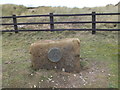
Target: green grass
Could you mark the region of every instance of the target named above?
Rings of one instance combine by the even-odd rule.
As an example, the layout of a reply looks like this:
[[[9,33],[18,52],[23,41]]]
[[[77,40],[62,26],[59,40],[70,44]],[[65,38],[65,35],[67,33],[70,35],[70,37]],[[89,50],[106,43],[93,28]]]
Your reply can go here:
[[[27,8],[25,6],[21,5],[8,4],[5,4],[1,5],[0,6],[2,6],[2,15],[4,16],[13,15],[14,14],[19,15],[27,10]],[[9,10],[8,11],[8,9],[9,9]]]
[[[3,51],[2,55],[3,75],[3,87],[19,87],[20,84],[22,88],[23,87],[30,87],[25,84],[31,80],[29,80],[30,78],[33,80],[31,77],[36,78],[32,76],[29,75],[32,73],[34,74],[35,72],[31,67],[29,50],[30,44],[41,39],[58,39],[62,38],[75,37],[80,39],[81,41],[81,45],[80,43],[81,48],[80,53],[81,58],[84,58],[95,61],[102,61],[109,64],[108,65],[107,68],[109,68],[109,72],[111,75],[109,78],[109,86],[105,86],[108,87],[112,87],[117,88],[118,86],[118,81],[117,83],[118,77],[118,66],[117,62],[118,58],[117,59],[118,51],[117,32],[97,32],[97,34],[96,35],[92,35],[91,32],[81,32],[67,33],[67,31],[65,32],[60,32],[62,33],[54,32],[37,32],[29,33],[27,32],[15,34],[13,33],[7,33],[3,34]],[[43,76],[41,76],[40,79],[42,79],[46,80],[47,78]],[[33,83],[36,83],[37,81],[36,82],[34,81]]]
[[[37,7],[33,9],[27,9],[29,8],[21,5],[7,4],[2,4],[4,5],[0,5],[0,8],[2,8],[2,16],[10,16],[14,14],[19,15],[33,15],[48,14],[52,12],[55,14],[71,14],[90,13],[94,11],[96,11],[96,13],[107,13],[107,12],[111,13],[118,12],[118,6],[110,5],[102,7],[95,7],[91,8],[87,7],[83,8],[75,8],[59,7],[48,7],[50,6],[44,7]],[[67,21],[90,21],[92,20],[91,16],[80,16],[76,17],[56,17],[53,19],[57,22]],[[49,22],[49,17],[47,18],[48,17],[43,18],[45,17],[40,18],[42,17],[30,17],[28,18],[18,18],[17,21],[18,23],[33,22]],[[55,25],[56,29],[58,29],[62,27],[63,28],[67,28],[65,29],[72,28],[70,29],[75,28],[79,28],[80,26],[81,30],[83,28],[89,28],[89,29],[91,28],[91,24],[70,24],[68,25]],[[99,21],[118,21],[118,16],[116,15],[111,15],[113,16],[109,15],[100,15],[96,17],[96,20]],[[48,25],[34,25],[35,26],[31,25],[26,25],[23,27],[18,29],[39,29],[39,28],[44,29],[48,28]],[[107,23],[101,24],[102,23],[98,24],[97,23],[97,28],[99,29],[104,28],[108,28],[106,29],[110,28],[110,29],[114,28],[116,29],[118,25],[116,24],[105,24]],[[2,19],[2,22],[5,23],[11,23],[14,21],[11,19]],[[6,30],[11,29],[12,31],[13,27],[11,26],[3,26],[1,30],[4,29],[8,29]],[[9,7],[9,11],[8,9]],[[42,26],[42,28],[40,27]]]
[[[109,84],[104,84],[104,83],[99,86],[99,82],[93,83],[92,85],[88,86],[80,86],[83,87],[91,87],[89,88],[95,87],[100,88],[98,87],[103,87],[102,85],[107,88],[117,88],[118,86],[118,32],[98,32],[94,35],[91,34],[91,32],[87,31],[86,32],[82,31],[78,32],[74,31],[63,31],[65,32],[60,31],[56,32],[21,32],[17,34],[13,33],[3,33],[2,36],[2,59],[3,79],[3,87],[33,87],[34,85],[38,85],[41,80],[47,81],[50,75],[54,75],[56,73],[53,71],[45,71],[47,70],[34,71],[31,67],[30,56],[29,49],[30,45],[36,41],[41,40],[50,39],[55,40],[53,39],[72,38],[78,38],[81,40],[80,45],[80,57],[86,60],[94,62],[103,62],[99,68],[105,67],[103,68],[108,69],[105,73],[111,75],[106,75],[105,78],[102,74],[97,76],[101,81],[103,81]],[[87,8],[89,7],[81,8],[77,8],[57,7],[39,7],[32,9],[28,9],[27,7],[19,5],[13,5],[9,4],[7,5],[2,5],[2,10],[3,16],[8,16],[13,14],[20,15],[24,15],[43,14],[47,14],[52,12],[55,13],[63,13],[61,14],[70,13],[90,13],[94,11],[102,13],[111,12],[118,12],[118,6],[109,5],[105,7],[101,7]],[[77,21],[87,21],[91,20],[91,17],[84,17],[80,16],[82,17],[66,17],[54,18],[56,22],[57,21],[70,21],[68,20]],[[62,29],[69,28],[91,28],[91,24],[86,24],[78,25],[71,24],[67,25],[56,25],[55,29],[56,28]],[[45,21],[49,21],[49,18],[25,18],[23,19],[18,19],[18,22],[32,22]],[[107,15],[109,16],[97,16],[97,20],[100,21],[110,21],[108,20],[114,21],[118,20],[118,16],[113,16]],[[35,29],[44,28],[42,29],[48,28],[49,25],[26,25],[23,27],[19,29]],[[112,28],[110,29],[117,28],[117,27],[118,26],[114,27],[114,24],[97,24],[97,28]],[[13,29],[13,27],[8,26],[10,27],[1,27],[4,29]],[[9,19],[10,20],[3,20],[3,22],[7,22],[8,23],[13,21]],[[84,67],[87,64],[83,62],[82,64],[84,69]],[[43,83],[42,86],[45,87],[47,83]],[[104,81],[106,80],[106,77],[108,81]],[[51,87],[53,86],[49,86],[47,87]],[[9,7],[9,12],[8,10]],[[45,75],[48,74],[47,76]]]
[[[30,7],[26,7],[22,5],[7,4],[3,4],[3,5],[1,3],[0,7],[2,5],[2,10],[3,16],[15,14],[18,15],[23,15],[38,14],[47,14],[52,12],[53,13],[65,13],[63,14],[68,13],[91,13],[93,11],[100,12],[98,13],[107,12],[118,12],[118,6],[110,5],[105,6],[101,7],[95,7],[91,8],[87,7],[81,8],[74,7],[76,8],[61,7],[55,7],[45,6],[41,6],[31,9],[27,9]],[[8,9],[9,7],[9,11]]]

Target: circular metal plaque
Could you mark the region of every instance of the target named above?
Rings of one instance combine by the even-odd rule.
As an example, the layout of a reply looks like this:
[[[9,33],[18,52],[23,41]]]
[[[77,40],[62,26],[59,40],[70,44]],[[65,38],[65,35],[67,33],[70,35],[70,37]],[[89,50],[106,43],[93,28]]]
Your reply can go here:
[[[62,54],[60,49],[55,47],[56,48],[51,48],[48,52],[48,59],[53,62],[57,62],[62,58]]]

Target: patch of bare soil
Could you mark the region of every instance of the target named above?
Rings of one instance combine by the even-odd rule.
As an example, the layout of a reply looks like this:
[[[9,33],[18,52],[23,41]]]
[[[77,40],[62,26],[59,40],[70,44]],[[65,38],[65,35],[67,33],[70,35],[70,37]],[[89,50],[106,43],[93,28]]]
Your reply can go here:
[[[90,60],[85,60],[89,62],[89,67],[84,69],[83,71],[82,69],[80,73],[69,73],[61,71],[51,71],[41,70],[36,72],[30,75],[33,77],[30,80],[29,85],[27,85],[27,87],[36,88],[90,88],[88,87],[93,88],[107,88],[109,84],[109,76],[110,76],[109,72],[109,68],[107,67],[107,63],[103,62],[104,61]]]

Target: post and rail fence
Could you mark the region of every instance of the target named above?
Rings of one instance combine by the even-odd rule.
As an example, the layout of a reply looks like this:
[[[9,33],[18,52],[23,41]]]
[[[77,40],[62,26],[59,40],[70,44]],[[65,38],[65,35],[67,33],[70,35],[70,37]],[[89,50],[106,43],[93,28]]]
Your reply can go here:
[[[13,19],[13,23],[1,23],[0,25],[14,25],[14,30],[0,30],[0,32],[15,32],[15,33],[27,31],[66,31],[64,30],[73,31],[92,31],[92,34],[95,34],[97,30],[98,31],[120,31],[120,29],[97,29],[96,26],[97,23],[109,23],[120,24],[120,21],[96,21],[96,16],[99,15],[120,15],[120,13],[101,13],[91,12],[93,13],[85,14],[55,14],[51,13],[48,15],[34,15],[18,16],[15,15],[11,16],[6,16],[0,17],[0,18],[4,19],[11,18]],[[90,16],[92,17],[92,21],[82,21],[68,22],[69,21],[65,22],[54,22],[54,17],[60,17],[62,16],[66,17],[67,16]],[[92,28],[90,29],[55,29],[54,25],[57,24],[82,24],[85,23],[90,23],[92,24]],[[17,18],[24,18],[27,17],[48,17],[50,18],[50,22],[42,22],[26,23],[17,23]],[[31,29],[25,30],[20,30],[18,29],[18,25],[30,25],[32,24],[48,24],[50,25],[50,29],[36,29],[32,30],[34,29],[30,30]]]

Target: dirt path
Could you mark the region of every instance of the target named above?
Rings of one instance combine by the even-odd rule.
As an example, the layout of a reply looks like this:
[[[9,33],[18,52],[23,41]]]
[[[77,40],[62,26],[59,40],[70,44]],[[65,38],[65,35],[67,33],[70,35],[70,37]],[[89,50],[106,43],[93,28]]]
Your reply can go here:
[[[108,68],[106,63],[101,61],[94,61],[90,60],[89,63],[90,64],[88,69],[84,70],[83,70],[79,73],[76,74],[72,73],[61,72],[49,71],[46,72],[46,70],[39,71],[34,73],[35,74],[30,74],[32,75],[32,79],[29,81],[32,81],[32,83],[29,83],[28,87],[30,87],[37,88],[35,87],[43,88],[47,88],[49,87],[54,88],[52,87],[57,88],[82,88],[87,87],[87,88],[91,87],[96,88],[101,87],[103,88],[108,86],[109,82],[109,76],[110,76]],[[38,79],[41,75],[42,77],[42,78],[38,80]],[[33,81],[33,80],[37,82],[36,85]]]

